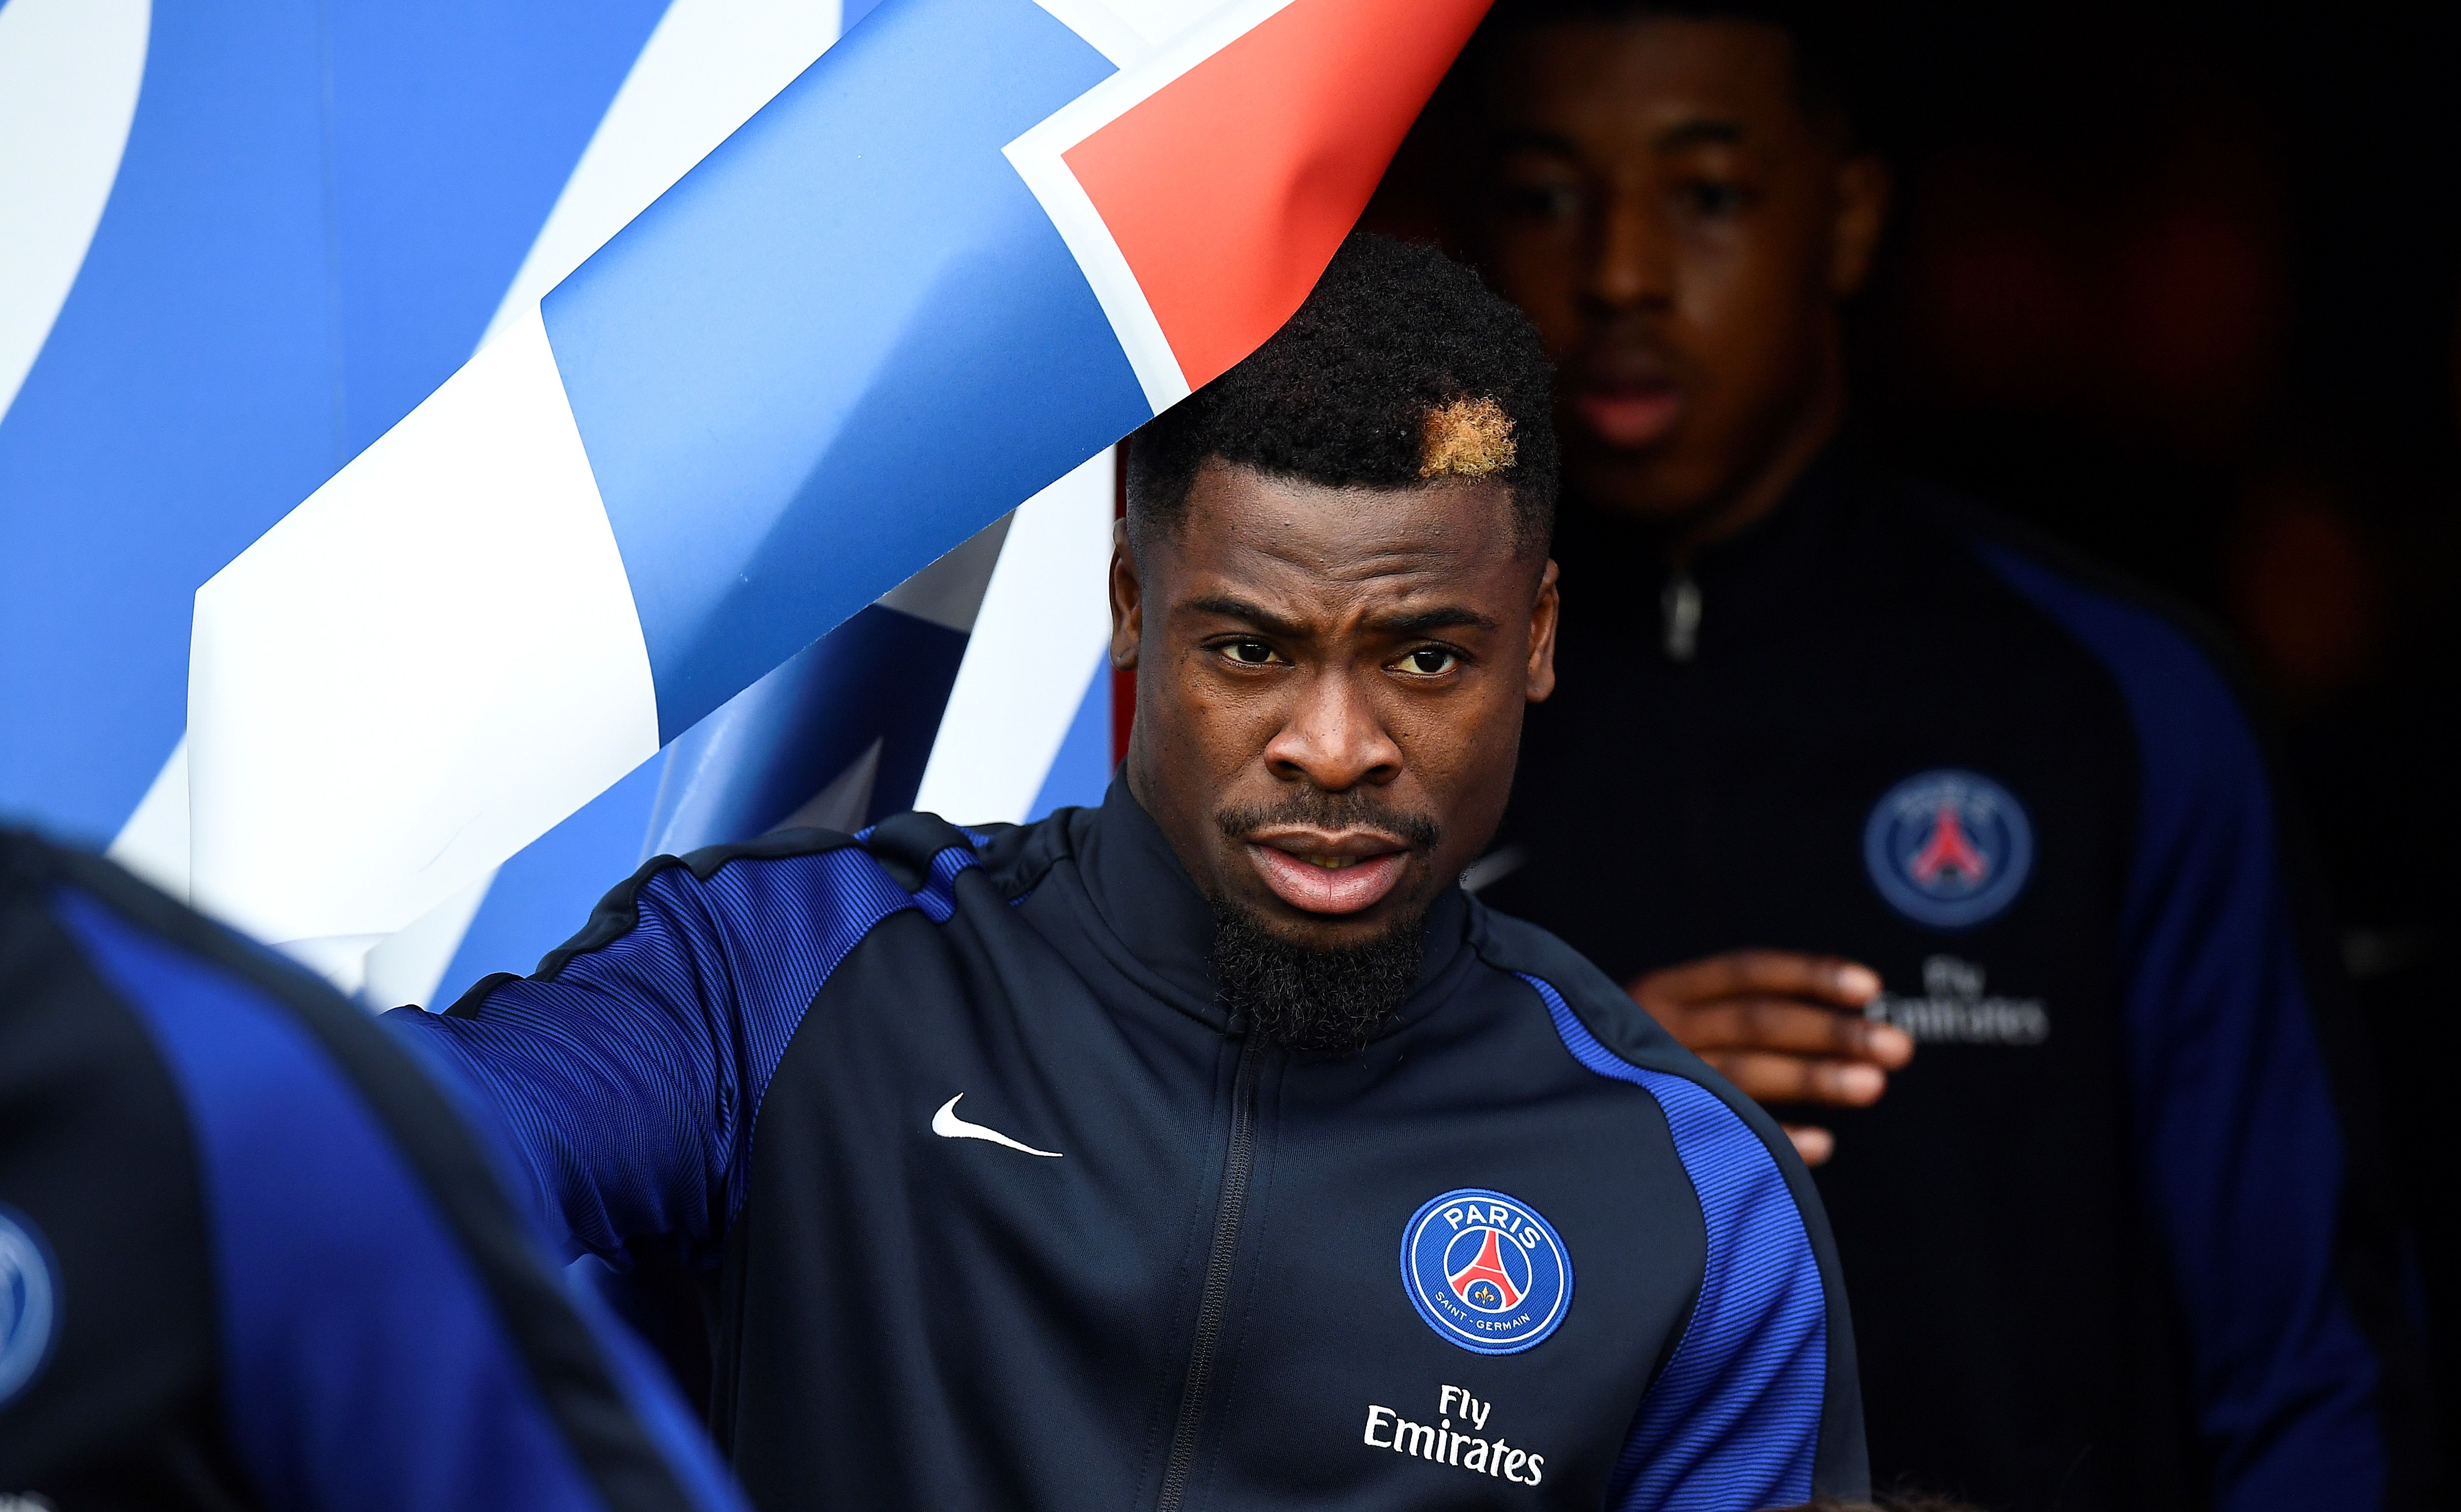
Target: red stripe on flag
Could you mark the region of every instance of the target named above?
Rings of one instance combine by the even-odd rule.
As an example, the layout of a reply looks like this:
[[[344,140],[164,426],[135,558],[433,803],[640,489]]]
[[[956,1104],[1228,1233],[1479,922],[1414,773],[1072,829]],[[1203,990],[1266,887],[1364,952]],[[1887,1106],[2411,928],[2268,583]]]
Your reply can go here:
[[[1136,703],[1135,669],[1113,669],[1111,688],[1111,763],[1114,769],[1125,758],[1130,741]],[[1115,521],[1124,521],[1126,511],[1126,486],[1129,442],[1124,438],[1115,448],[1114,463],[1115,500]]]
[[[1487,0],[1295,0],[1062,155],[1112,234],[1191,388],[1200,387],[1253,351],[1296,309],[1354,224],[1412,121],[1487,7]]]

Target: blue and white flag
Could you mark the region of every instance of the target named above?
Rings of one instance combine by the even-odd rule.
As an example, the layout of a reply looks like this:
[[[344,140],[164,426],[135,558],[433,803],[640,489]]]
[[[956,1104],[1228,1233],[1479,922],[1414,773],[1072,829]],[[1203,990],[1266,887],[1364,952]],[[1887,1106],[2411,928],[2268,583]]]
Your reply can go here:
[[[203,18],[130,0],[16,0],[0,8],[0,812],[99,841],[176,892],[187,891],[185,671],[195,587],[453,371],[489,322],[526,308],[808,65],[838,32],[834,0],[529,0],[517,11],[373,0],[329,15],[304,3]],[[366,990],[375,1003],[437,1000],[490,970],[535,960],[645,851],[755,835],[827,790],[851,822],[913,803],[928,753],[937,799],[956,810],[1014,818],[1098,795],[1108,760],[1107,699],[1086,697],[1105,628],[1078,603],[1107,552],[1107,480],[1088,478],[1070,499],[1041,499],[990,597],[991,634],[966,653],[986,552],[969,574],[931,569],[803,652],[519,854],[371,952]],[[991,647],[1030,638],[1046,653],[984,674]]]
[[[535,308],[514,307],[476,358],[198,592],[189,687],[188,830],[197,900],[350,981],[370,951],[481,884],[491,869],[823,634],[1252,349],[1302,298],[1482,6],[1473,0],[1236,0],[1225,7],[1056,0],[891,0]]]
[[[98,841],[176,892],[187,891],[185,682],[195,588],[465,360],[483,327],[553,285],[813,61],[839,32],[835,0],[528,0],[517,9],[468,0],[372,0],[343,8],[293,2],[206,13],[133,0],[16,0],[0,8],[0,813]],[[483,893],[465,974],[536,958],[636,856],[658,779],[654,762],[520,855],[507,886],[474,888],[386,945],[395,991],[424,998]]]

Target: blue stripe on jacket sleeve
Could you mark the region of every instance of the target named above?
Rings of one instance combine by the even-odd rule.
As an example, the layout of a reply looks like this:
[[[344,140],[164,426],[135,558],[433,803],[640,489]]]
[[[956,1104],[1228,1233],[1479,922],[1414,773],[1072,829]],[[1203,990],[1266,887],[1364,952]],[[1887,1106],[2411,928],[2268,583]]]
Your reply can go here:
[[[132,927],[100,905],[71,891],[59,899],[58,920],[149,1031],[184,1102],[201,1169],[218,1305],[223,1411],[235,1450],[266,1504],[275,1508],[598,1509],[605,1505],[539,1397],[527,1364],[504,1332],[486,1289],[404,1156],[309,1033],[250,986]],[[656,1435],[683,1483],[699,1487],[709,1507],[733,1506],[705,1451],[682,1442],[671,1410]]]
[[[1675,1075],[1637,1067],[1613,1054],[1589,1032],[1551,983],[1523,974],[1540,995],[1566,1048],[1586,1070],[1639,1086],[1658,1101],[1701,1208],[1707,1240],[1704,1271],[1695,1307],[1676,1351],[1644,1399],[1610,1482],[1609,1504],[1621,1512],[1739,1512],[1803,1501],[1809,1498],[1827,1374],[1827,1296],[1802,1216],[1773,1156],[1743,1119],[1706,1088]]]
[[[702,1421],[678,1396],[672,1370],[650,1351],[640,1333],[610,1310],[596,1287],[567,1284],[559,1273],[556,1284],[596,1345],[599,1357],[618,1396],[693,1502],[712,1512],[741,1512],[741,1496],[719,1464]],[[482,1098],[459,1070],[443,1061],[423,1036],[392,1035],[422,1069],[437,1091],[456,1111],[496,1173],[497,1184],[509,1197],[521,1190],[529,1171],[500,1108]],[[542,1265],[557,1267],[545,1240],[551,1224],[533,1203],[519,1205],[520,1216],[540,1246]]]
[[[2151,612],[2083,587],[2001,546],[1981,543],[1977,550],[2007,581],[2086,646],[2115,678],[2136,729],[2141,791],[2139,827],[2119,940],[2131,1097],[2150,1202],[2167,1241],[2192,1341],[2196,1412],[2215,1461],[2215,1504],[2230,1509],[2380,1503],[2386,1467],[2376,1406],[2379,1368],[2335,1280],[2343,1186],[2343,1139],[2322,1060],[2280,869],[2274,799],[2264,760],[2241,708],[2207,657],[2179,630]]]
[[[863,849],[850,847],[805,855],[728,861],[703,881],[682,864],[666,866],[636,886],[637,923],[605,945],[571,955],[551,976],[505,982],[491,990],[471,1018],[397,1009],[385,1021],[438,1050],[499,1110],[528,1164],[542,1209],[568,1253],[591,1252],[621,1267],[628,1240],[673,1236],[696,1258],[714,1254],[743,1198],[746,1158],[760,1099],[804,1013],[835,968],[881,921],[909,908],[944,922],[953,907],[952,877],[976,860],[959,846],[939,853],[924,891],[910,895]]]

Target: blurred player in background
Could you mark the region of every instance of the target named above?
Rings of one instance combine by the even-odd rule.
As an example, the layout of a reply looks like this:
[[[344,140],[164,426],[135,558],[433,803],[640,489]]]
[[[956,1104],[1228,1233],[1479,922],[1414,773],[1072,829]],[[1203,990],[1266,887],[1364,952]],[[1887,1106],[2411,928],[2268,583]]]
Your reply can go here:
[[[624,1330],[567,1296],[526,1207],[508,1195],[502,1146],[379,1026],[313,979],[98,862],[0,829],[0,1506],[89,1509],[387,1508],[511,1512],[729,1512],[739,1505],[696,1428]]]
[[[1861,470],[1837,446],[1846,406],[1839,308],[1867,275],[1886,215],[1886,169],[1855,138],[1844,77],[1819,26],[1774,7],[1543,3],[1503,8],[1457,74],[1458,151],[1482,166],[1460,235],[1536,322],[1558,367],[1567,503],[1556,542],[1565,596],[1558,694],[1536,713],[1502,842],[1474,872],[1487,902],[1549,926],[1621,980],[1662,1025],[1789,1120],[1833,1213],[1861,1339],[1875,1483],[1932,1485],[2002,1507],[2408,1505],[2425,1484],[2420,1390],[2399,1301],[2397,1253],[2337,978],[2266,757],[2231,679],[2176,614],[2022,539],[1968,503]]]

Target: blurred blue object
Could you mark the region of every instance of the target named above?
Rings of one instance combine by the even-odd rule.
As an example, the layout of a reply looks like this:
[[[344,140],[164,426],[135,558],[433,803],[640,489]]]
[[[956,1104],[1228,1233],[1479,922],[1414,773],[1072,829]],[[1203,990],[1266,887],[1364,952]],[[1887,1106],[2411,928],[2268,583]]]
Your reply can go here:
[[[604,237],[872,5],[859,0],[286,0],[209,11],[132,0],[0,0],[0,91],[37,78],[60,100],[85,100],[118,79],[125,144],[106,155],[91,112],[79,159],[39,109],[0,98],[0,192],[27,181],[91,193],[92,240],[68,246],[49,295],[26,279],[0,280],[0,349],[16,339],[28,367],[0,355],[0,810],[99,844],[166,802],[163,835],[185,834],[183,738],[192,599],[198,587],[457,370],[503,309],[519,303]],[[913,801],[1006,525],[996,525],[811,647],[506,863],[493,882],[425,922],[367,986],[372,1002],[447,1002],[486,971],[524,969],[581,926],[595,901],[648,853],[748,838],[788,820],[857,826]],[[1107,752],[1088,768],[1073,733],[1045,792],[1098,795]],[[0,205],[0,231],[58,221],[57,205],[20,194]],[[177,843],[155,880],[184,889]]]
[[[193,590],[466,360],[662,9],[662,0],[399,0],[335,6],[293,0],[240,7],[155,6],[134,118],[99,225],[27,378],[0,427],[0,808],[95,842],[116,834],[182,735]]]

